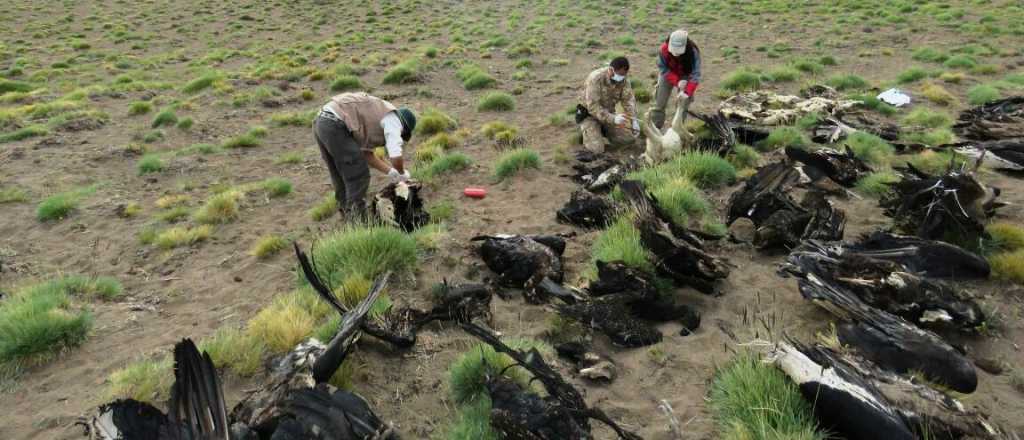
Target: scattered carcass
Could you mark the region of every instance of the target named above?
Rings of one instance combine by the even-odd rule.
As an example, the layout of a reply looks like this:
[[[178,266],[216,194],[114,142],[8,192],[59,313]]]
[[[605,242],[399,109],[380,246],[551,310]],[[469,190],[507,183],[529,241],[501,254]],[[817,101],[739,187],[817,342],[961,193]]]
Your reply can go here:
[[[390,183],[381,189],[374,197],[371,209],[374,218],[382,224],[393,226],[408,232],[410,232],[430,222],[430,215],[425,211],[422,199],[419,194],[422,188],[420,183],[412,181]]]
[[[803,297],[828,311],[843,321],[837,328],[837,335],[840,342],[855,348],[861,355],[885,369],[898,373],[920,372],[931,380],[963,393],[973,392],[977,386],[977,375],[973,365],[966,357],[933,332],[920,328],[893,314],[874,307],[838,279],[843,273],[836,273],[835,268],[821,263],[821,252],[805,251],[790,255],[786,271],[798,277],[798,287]],[[962,308],[960,304],[945,304],[944,308],[932,310],[940,313]]]
[[[566,381],[549,365],[535,348],[525,352],[510,348],[489,331],[472,324],[463,324],[463,330],[492,347],[496,351],[512,358],[516,365],[528,371],[543,387],[547,395],[543,397],[522,387],[501,375],[488,377],[486,386],[492,405],[489,422],[505,439],[532,440],[592,440],[590,419],[600,421],[614,430],[620,439],[641,440],[639,436],[622,428],[598,408],[589,407],[578,390]]]
[[[497,282],[503,286],[524,288],[524,296],[530,303],[542,303],[547,299],[543,291],[537,288],[546,278],[558,284],[562,281],[564,272],[561,258],[566,246],[565,239],[555,235],[480,235],[472,238],[472,241],[482,241],[480,253],[484,261],[491,270],[498,274]]]
[[[853,187],[857,181],[873,171],[864,161],[856,157],[851,149],[847,146],[844,152],[826,148],[822,148],[811,150],[789,147],[785,149],[786,156],[791,160],[803,164],[802,170],[813,182],[827,177],[838,184],[847,188]]]
[[[802,240],[814,238],[826,240],[838,240],[842,238],[845,230],[845,212],[836,207],[818,191],[807,191],[799,204],[790,195],[792,186],[808,177],[803,170],[786,162],[777,162],[763,167],[753,176],[746,181],[745,185],[730,196],[727,223],[732,224],[737,218],[748,218],[753,222],[755,229],[753,244],[762,249],[794,247]],[[827,155],[818,156],[808,155],[824,162],[823,168],[829,164]],[[841,164],[842,159],[836,158],[835,163]]]
[[[958,135],[964,138],[979,141],[985,141],[1011,139],[1024,137],[1024,96],[1017,96],[1004,99],[996,100],[980,106],[969,109],[961,113],[953,128]]]
[[[863,257],[891,261],[906,267],[908,271],[930,277],[963,279],[968,278],[987,278],[991,272],[991,268],[987,260],[974,253],[944,242],[892,234],[884,232],[875,232],[862,237],[858,242],[847,245],[844,252],[853,253]]]
[[[655,125],[651,117],[653,109],[649,110],[640,126],[646,138],[646,147],[643,156],[644,160],[651,165],[663,162],[681,153],[684,148],[688,149],[695,143],[696,137],[685,129],[684,123],[690,100],[686,99],[681,101],[676,107],[676,111],[669,127],[663,132]]]
[[[766,126],[771,126],[792,123],[802,116],[812,113],[827,115],[838,113],[861,104],[860,101],[839,99],[834,96],[830,98],[825,94],[803,97],[788,95],[781,95],[768,91],[754,91],[733,96],[728,98],[719,105],[719,112],[728,119]]]
[[[388,276],[384,275],[375,282],[366,299],[344,315],[337,334],[326,346],[314,338],[303,343],[277,362],[270,375],[270,383],[250,393],[237,404],[228,417],[220,383],[209,355],[200,354],[191,340],[184,340],[175,346],[175,382],[172,388],[169,414],[165,415],[150,405],[129,399],[120,400],[101,406],[98,415],[84,422],[87,436],[94,439],[125,440],[233,439],[238,440],[290,440],[311,439],[334,440],[397,440],[398,436],[392,427],[379,419],[363,398],[351,392],[336,389],[326,382],[342,364],[358,337],[362,322],[386,285]]]
[[[951,148],[958,153],[978,161],[994,169],[1008,171],[1024,171],[1024,131],[1019,138],[988,141],[970,141],[945,145],[941,147]]]
[[[604,228],[613,220],[617,210],[609,198],[596,195],[586,190],[581,189],[573,192],[570,201],[556,212],[556,218],[561,222],[585,228]]]
[[[702,240],[693,232],[672,223],[668,216],[657,207],[657,202],[647,191],[642,182],[627,180],[620,184],[623,195],[633,212],[635,225],[640,232],[642,244],[655,256],[655,266],[659,273],[669,277],[679,285],[692,287],[704,293],[712,294],[716,293],[716,283],[728,276],[730,270],[727,261],[704,250]]]
[[[798,385],[803,396],[814,405],[815,414],[826,430],[850,440],[899,439],[911,440],[921,438],[944,439],[1006,439],[1013,438],[1003,433],[982,415],[965,409],[961,403],[952,397],[929,387],[879,369],[870,362],[852,353],[834,350],[821,345],[807,346],[791,341],[776,344],[769,358]]]
[[[999,189],[986,187],[970,172],[962,168],[958,169],[952,168],[942,175],[933,176],[909,165],[902,175],[901,180],[891,185],[893,189],[879,202],[886,215],[894,219],[897,230],[926,239],[944,241],[973,248],[979,247],[984,236],[986,221],[1000,205],[995,199],[999,194]]]
[[[638,159],[628,159],[620,161],[605,155],[597,155],[584,150],[576,154],[577,163],[572,166],[576,174],[567,176],[587,190],[596,193],[604,193],[612,190],[624,177],[627,173],[640,167],[643,163]]]

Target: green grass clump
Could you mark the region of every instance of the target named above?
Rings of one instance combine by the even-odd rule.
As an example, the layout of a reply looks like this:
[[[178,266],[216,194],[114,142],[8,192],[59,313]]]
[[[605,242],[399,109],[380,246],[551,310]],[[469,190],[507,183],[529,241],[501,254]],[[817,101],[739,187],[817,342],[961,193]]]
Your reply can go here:
[[[448,440],[501,440],[501,435],[490,425],[490,414],[492,407],[492,403],[488,395],[482,395],[474,401],[459,406],[456,419],[448,429],[444,438]]]
[[[502,111],[511,111],[515,109],[515,98],[510,94],[503,92],[494,91],[483,95],[479,100],[477,106],[477,111],[493,111],[497,112]]]
[[[678,156],[659,167],[669,170],[672,175],[688,179],[701,188],[717,188],[734,182],[736,178],[736,168],[726,160],[713,153],[701,151],[697,152],[688,152]]]
[[[894,115],[900,111],[897,108],[881,101],[874,94],[855,94],[849,96],[849,99],[860,101],[864,104],[865,107],[881,114],[889,116]]]
[[[210,197],[204,205],[197,210],[193,217],[198,222],[204,224],[216,224],[227,223],[237,218],[239,211],[239,201],[243,196],[242,192],[235,190],[229,190]]]
[[[25,82],[5,79],[0,78],[0,95],[15,92],[22,93],[26,93],[32,91],[35,87],[30,84]]]
[[[744,69],[740,69],[732,72],[727,75],[721,83],[721,87],[725,90],[733,92],[749,91],[758,89],[761,85],[761,75],[752,71]]]
[[[154,217],[158,220],[167,223],[175,223],[189,217],[192,213],[190,208],[186,206],[176,206],[159,213]]]
[[[491,87],[497,83],[496,79],[494,78],[478,66],[473,64],[469,64],[461,68],[456,72],[456,76],[462,83],[466,90],[476,90]]]
[[[640,231],[636,228],[632,217],[628,215],[623,215],[602,232],[594,242],[591,254],[594,273],[596,274],[596,261],[613,262],[618,261],[630,267],[650,273],[654,273],[654,267],[649,258],[649,251],[643,246],[640,235]]]
[[[221,327],[212,336],[203,339],[199,346],[200,351],[205,352],[209,355],[215,367],[220,368],[227,368],[239,376],[247,377],[255,374],[262,369],[262,359],[266,349],[265,345],[258,339],[236,328],[230,327]]]
[[[736,169],[749,169],[756,168],[760,162],[761,156],[757,150],[750,146],[743,144],[737,144],[729,153],[726,158]]]
[[[15,187],[0,187],[0,204],[7,203],[25,202],[28,201],[28,194],[22,189]]]
[[[517,133],[518,129],[515,127],[502,121],[493,121],[483,125],[480,132],[487,138],[492,140],[496,139],[499,133],[508,132]]]
[[[170,109],[166,109],[157,114],[153,121],[151,125],[152,128],[157,128],[163,126],[170,126],[174,125],[178,123],[178,118],[175,112]]]
[[[386,271],[392,271],[398,274],[413,268],[417,260],[417,248],[415,239],[397,229],[383,226],[363,226],[347,225],[320,239],[313,248],[312,255],[317,263],[322,275],[330,285],[337,285],[349,276],[360,276],[372,280]]]
[[[0,302],[0,366],[18,364],[33,364],[43,362],[63,350],[80,345],[85,340],[92,325],[92,316],[86,309],[73,305],[72,296],[75,288],[92,290],[81,294],[116,297],[121,291],[120,284],[110,279],[99,280],[82,277],[67,277],[23,288]]]
[[[921,95],[923,96],[929,101],[942,106],[949,106],[954,104],[958,101],[955,96],[939,84],[933,83],[928,83],[921,87]]]
[[[769,71],[762,77],[769,82],[792,82],[799,78],[801,74],[801,71],[793,67],[787,66],[780,66]]]
[[[182,227],[173,227],[160,232],[153,238],[152,243],[164,250],[169,250],[178,247],[194,244],[208,239],[213,234],[213,227],[210,225],[203,225],[192,228]]]
[[[333,80],[330,86],[330,90],[334,92],[341,92],[362,89],[363,87],[361,80],[357,76],[351,75],[342,75]]]
[[[59,220],[66,217],[79,206],[81,199],[95,191],[95,187],[88,187],[55,194],[41,201],[37,207],[36,216],[39,221],[44,221]]]
[[[147,154],[140,159],[137,163],[137,169],[138,175],[142,175],[152,173],[159,172],[164,169],[164,163],[158,154]]]
[[[442,154],[431,161],[423,165],[418,164],[412,171],[412,176],[418,180],[426,181],[430,181],[439,176],[449,173],[463,170],[467,168],[472,164],[472,160],[466,155],[461,153],[449,153]]]
[[[976,85],[968,90],[968,102],[973,105],[980,105],[1000,99],[1002,96],[998,88],[991,85],[984,84],[980,85]]]
[[[403,84],[418,81],[420,76],[420,61],[416,58],[411,58],[395,66],[388,71],[382,79],[383,84]]]
[[[716,372],[711,385],[709,402],[721,438],[733,440],[748,439],[773,440],[778,439],[823,440],[826,436],[818,431],[811,405],[804,399],[796,385],[789,380],[783,372],[750,354],[742,354]]]
[[[163,403],[169,397],[170,389],[174,381],[172,359],[164,358],[160,360],[144,360],[133,363],[112,373],[108,379],[108,384],[104,400],[123,399],[133,399],[143,402],[155,404]]]
[[[911,58],[917,61],[940,63],[944,62],[949,59],[948,55],[933,48],[923,47],[914,51]]]
[[[210,72],[192,80],[182,87],[182,92],[189,94],[195,94],[210,87],[222,77],[218,72]]]
[[[793,62],[791,66],[801,72],[813,74],[818,74],[824,72],[824,65],[815,60],[809,59],[801,59]]]
[[[130,115],[139,115],[148,113],[152,111],[153,107],[151,103],[147,101],[138,101],[132,102],[129,106],[129,111],[128,111]]]
[[[0,134],[0,143],[15,142],[33,137],[42,136],[49,134],[49,130],[43,125],[31,125],[29,126],[23,127],[11,132]]]
[[[433,223],[441,223],[449,221],[453,219],[456,212],[456,208],[453,202],[449,200],[443,200],[434,203],[427,207],[426,210],[430,216]]]
[[[452,117],[438,109],[434,108],[428,108],[417,118],[416,129],[417,134],[428,136],[443,132],[454,130],[458,127],[457,121]]]
[[[466,404],[476,402],[487,395],[485,384],[487,376],[497,376],[503,373],[505,377],[515,382],[525,389],[530,389],[529,381],[532,376],[522,367],[509,367],[514,364],[512,358],[505,354],[496,352],[492,347],[484,344],[478,344],[465,352],[449,366],[449,385],[453,400],[459,404]],[[522,350],[537,348],[542,354],[551,353],[552,349],[542,342],[523,339],[512,339],[504,342],[512,348]]]
[[[262,142],[257,134],[249,132],[241,135],[230,138],[222,143],[221,147],[226,149],[245,148],[261,146]]]
[[[768,137],[760,141],[756,145],[757,149],[763,152],[767,152],[786,147],[805,148],[811,143],[804,133],[797,128],[784,126],[775,129],[770,132]]]
[[[267,196],[271,198],[276,198],[285,196],[291,193],[293,189],[293,185],[289,180],[282,178],[270,178],[260,182],[256,186],[260,189],[266,192]]]
[[[328,219],[338,212],[337,202],[333,194],[331,194],[326,196],[319,202],[311,208],[308,212],[312,220],[319,222]]]
[[[930,72],[925,69],[920,67],[912,67],[900,73],[897,77],[897,82],[901,84],[913,83],[926,78],[930,76]]]
[[[889,171],[882,171],[869,174],[857,181],[856,186],[857,191],[863,195],[874,198],[880,198],[891,190],[891,186],[889,184],[897,182],[901,179],[897,174]]]
[[[445,132],[441,132],[435,134],[421,143],[417,148],[435,148],[441,152],[453,149],[459,146],[462,140],[459,136]]]
[[[1012,223],[1003,221],[1004,222],[995,222],[986,226],[985,230],[990,236],[988,247],[995,250],[1006,252],[1024,249],[1024,228]]]
[[[929,128],[937,128],[952,126],[953,119],[948,114],[931,110],[923,107],[918,107],[905,116],[903,120],[906,124]]]
[[[677,178],[668,181],[664,184],[651,188],[651,192],[658,205],[666,212],[675,224],[682,226],[688,226],[690,219],[694,217],[702,218],[710,213],[712,209],[710,204],[705,200],[702,193],[692,182],[684,178]]]
[[[503,180],[514,175],[523,170],[529,168],[540,169],[541,161],[539,154],[534,150],[522,148],[518,148],[509,151],[501,155],[496,161],[494,167],[494,175],[498,180]]]
[[[855,156],[872,165],[888,165],[895,152],[895,148],[890,144],[884,140],[874,135],[862,131],[858,131],[848,137],[846,143],[851,149]]]
[[[844,74],[842,75],[836,75],[829,78],[825,83],[839,91],[862,90],[867,88],[871,85],[863,78],[853,74]]]
[[[248,322],[246,330],[247,335],[264,343],[270,352],[280,354],[288,352],[312,334],[316,326],[316,318],[302,303],[302,295],[296,292],[278,296],[270,306],[263,309]]]
[[[250,254],[258,258],[267,258],[285,249],[288,244],[287,240],[280,236],[274,235],[268,235],[261,238],[254,246],[250,252]]]
[[[278,126],[310,127],[319,110],[315,109],[304,112],[298,112],[278,113],[271,116],[271,124]]]
[[[910,157],[905,161],[918,169],[934,175],[943,174],[952,166],[958,170],[967,160],[962,156],[954,152],[948,151],[930,150],[926,150]]]
[[[993,276],[998,279],[1009,281],[1018,284],[1024,284],[1024,250],[1017,250],[1019,251],[1001,253],[989,257],[989,261],[991,265]]]
[[[181,130],[187,130],[191,129],[194,124],[194,120],[190,117],[186,117],[179,119],[177,123],[176,122],[176,127]]]
[[[977,61],[972,57],[968,55],[954,55],[946,60],[943,64],[946,68],[969,69],[974,67],[977,65]]]

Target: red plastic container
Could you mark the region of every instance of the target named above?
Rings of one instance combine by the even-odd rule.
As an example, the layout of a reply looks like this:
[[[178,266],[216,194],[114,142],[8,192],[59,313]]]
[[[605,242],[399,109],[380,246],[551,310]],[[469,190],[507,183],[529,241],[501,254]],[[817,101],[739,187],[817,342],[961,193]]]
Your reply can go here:
[[[485,197],[487,193],[486,189],[482,188],[472,187],[468,187],[464,189],[464,195],[472,198],[476,198],[480,199]]]

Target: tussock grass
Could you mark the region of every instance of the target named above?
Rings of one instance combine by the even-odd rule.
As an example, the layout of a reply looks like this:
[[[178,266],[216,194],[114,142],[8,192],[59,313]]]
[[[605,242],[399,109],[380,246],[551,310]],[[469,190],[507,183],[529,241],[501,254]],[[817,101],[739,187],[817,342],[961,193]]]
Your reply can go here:
[[[417,58],[411,58],[396,65],[389,70],[382,79],[383,84],[404,84],[418,81],[420,78],[420,60]]]
[[[128,113],[131,115],[139,115],[148,113],[152,111],[153,107],[151,103],[147,101],[138,101],[130,103]]]
[[[138,361],[112,373],[109,377],[104,400],[107,401],[117,399],[132,399],[153,404],[161,404],[169,398],[170,389],[174,381],[172,358],[163,358],[158,360],[149,359]]]
[[[49,130],[45,126],[39,125],[32,125],[23,127],[11,132],[0,134],[0,144],[19,141],[33,137],[42,136],[49,134]]]
[[[330,85],[330,90],[333,92],[340,92],[363,89],[363,85],[361,81],[357,76],[351,75],[341,75],[333,80]]]
[[[949,55],[936,49],[928,47],[923,47],[915,50],[912,55],[912,59],[918,61],[938,63],[942,63],[949,59]]]
[[[540,169],[541,161],[539,154],[534,150],[522,148],[519,148],[509,151],[501,155],[495,162],[493,175],[499,180],[503,180],[529,168]]]
[[[268,131],[266,127],[257,126],[255,127],[251,127],[250,130],[243,134],[230,138],[222,143],[221,147],[227,149],[256,147],[261,145],[262,143],[261,139],[267,137]]]
[[[948,114],[931,110],[923,107],[918,107],[905,116],[903,120],[906,124],[929,128],[940,128],[952,125],[953,120]]]
[[[228,368],[236,374],[245,377],[251,376],[262,370],[262,359],[267,349],[263,342],[248,333],[233,327],[222,327],[211,336],[202,340],[199,346],[200,351],[208,353],[216,368]]]
[[[888,165],[895,153],[895,148],[890,144],[884,140],[874,135],[864,132],[859,131],[849,136],[846,143],[857,157],[872,165]]]
[[[210,224],[193,227],[173,227],[160,232],[153,238],[153,244],[163,249],[168,250],[178,247],[197,243],[208,239],[213,234],[213,228]]]
[[[155,201],[155,206],[161,209],[165,209],[181,205],[187,204],[191,200],[191,196],[184,194],[179,194],[175,195],[169,195],[161,197]]]
[[[853,74],[843,74],[839,75],[835,75],[828,78],[826,84],[840,91],[862,90],[867,88],[871,85],[863,78]]]
[[[456,211],[455,204],[450,200],[441,200],[430,205],[426,209],[431,218],[431,221],[435,223],[443,223],[454,219]]]
[[[859,193],[868,197],[876,198],[880,198],[891,190],[891,186],[889,184],[897,182],[901,179],[897,174],[889,171],[882,171],[869,174],[857,181],[856,188]]]
[[[363,226],[347,225],[321,238],[312,251],[312,255],[327,282],[335,286],[349,276],[361,276],[371,280],[388,270],[399,274],[414,267],[417,260],[417,248],[415,239],[395,228],[382,226]]]
[[[770,132],[768,137],[762,140],[756,144],[757,149],[763,152],[772,151],[781,148],[787,147],[804,148],[810,145],[810,141],[804,133],[795,127],[787,127],[783,126],[775,129]]]
[[[778,369],[762,362],[753,354],[740,354],[737,358],[716,372],[710,388],[710,404],[721,438],[733,440],[761,439],[768,440],[781,439],[824,440],[826,436],[818,431],[811,407],[803,398],[798,388]]]
[[[308,213],[311,219],[318,222],[325,220],[335,215],[338,211],[337,202],[333,194],[329,194],[322,199],[308,211]]]
[[[418,180],[427,182],[443,175],[463,170],[467,168],[472,164],[472,160],[466,155],[461,153],[447,153],[439,156],[430,162],[423,165],[418,164],[412,171],[412,176]]]
[[[914,167],[931,174],[942,174],[946,172],[951,165],[957,168],[966,163],[966,159],[961,155],[948,151],[926,150],[913,156],[909,157],[906,161]]]
[[[428,108],[417,118],[416,131],[417,134],[428,136],[443,132],[454,130],[458,127],[457,121],[447,114],[435,108]]]
[[[801,72],[813,74],[821,74],[824,70],[824,65],[817,61],[812,59],[799,59],[791,63],[792,67],[796,69]]]
[[[780,66],[770,70],[761,77],[770,82],[792,82],[798,79],[801,75],[801,71],[791,66]]]
[[[477,111],[488,111],[497,112],[514,110],[516,105],[515,98],[510,94],[503,92],[496,91],[494,92],[490,92],[482,96],[479,100],[477,106]]]
[[[880,100],[873,94],[855,94],[848,97],[851,99],[861,101],[865,107],[884,115],[890,116],[896,114],[900,111],[897,108],[885,103]]]
[[[319,110],[315,109],[304,112],[296,112],[278,113],[271,116],[271,123],[276,126],[284,126],[309,127],[317,115]]]
[[[928,83],[921,87],[921,95],[923,96],[929,101],[942,106],[949,106],[954,104],[958,101],[956,97],[942,86],[935,83]]]
[[[155,218],[160,221],[167,223],[175,223],[189,217],[192,213],[191,209],[186,206],[176,206],[178,207],[173,207],[157,214]],[[155,236],[153,238],[155,241]]]
[[[444,439],[449,440],[501,440],[501,435],[490,425],[490,412],[492,408],[492,403],[489,396],[483,395],[474,401],[460,406],[455,421],[448,427]]]
[[[522,367],[509,367],[515,363],[508,355],[496,352],[492,347],[484,344],[478,344],[466,351],[449,366],[449,386],[453,400],[457,403],[464,404],[476,402],[487,394],[485,385],[487,376],[496,377],[504,372],[504,376],[526,389],[531,389],[529,381],[532,376]],[[543,354],[550,354],[552,350],[547,344],[538,341],[523,339],[512,339],[503,341],[513,349],[524,350],[536,348]]]
[[[999,100],[1002,96],[1002,95],[998,88],[991,85],[984,84],[980,85],[976,85],[968,90],[968,102],[973,105],[981,105],[991,101]]]
[[[1004,221],[992,223],[986,226],[985,231],[989,234],[988,247],[995,250],[1002,251],[1015,251],[1024,249],[1024,228],[1016,224]]]
[[[664,184],[652,188],[651,192],[658,204],[670,217],[675,224],[684,226],[688,225],[691,218],[696,217],[702,218],[710,213],[712,209],[710,204],[705,200],[703,194],[692,182],[684,178],[676,178],[668,181]]]
[[[617,219],[597,237],[593,244],[591,255],[592,271],[596,275],[596,261],[612,262],[619,261],[628,266],[650,273],[654,273],[654,267],[649,258],[650,253],[642,244],[639,230],[635,227],[633,219],[630,215],[622,215]]]
[[[293,185],[289,180],[282,178],[269,178],[263,181],[258,182],[254,185],[254,189],[264,190],[268,197],[273,198],[283,197],[290,194],[293,189]]]
[[[189,94],[195,94],[204,90],[214,85],[217,81],[221,79],[221,74],[218,72],[209,72],[199,77],[192,80],[185,84],[182,88],[182,92]]]
[[[906,84],[916,82],[926,78],[930,76],[929,71],[923,68],[915,66],[908,69],[900,73],[897,77],[897,82],[901,84]]]
[[[288,244],[287,240],[280,236],[276,235],[268,235],[259,239],[253,247],[250,254],[258,258],[268,258],[278,253],[286,248]]]
[[[193,217],[195,221],[204,224],[218,224],[227,223],[237,218],[239,211],[239,201],[243,196],[243,192],[236,190],[229,190],[210,197],[203,206],[198,209]]]
[[[136,166],[138,175],[143,175],[162,171],[165,168],[164,163],[158,154],[147,154],[138,161]]]
[[[491,87],[497,83],[496,79],[494,78],[478,66],[474,64],[469,64],[459,69],[456,73],[456,77],[462,82],[463,86],[466,90],[476,90]]]
[[[247,323],[246,333],[251,337],[264,342],[269,351],[278,354],[286,353],[311,335],[316,325],[315,317],[299,303],[299,295],[293,293],[278,296],[272,305],[262,310]]]
[[[454,135],[446,132],[441,132],[435,134],[421,143],[417,148],[434,148],[441,152],[458,147],[462,140],[458,135]]]
[[[721,84],[722,89],[733,92],[751,91],[760,88],[761,84],[761,75],[750,70],[745,69],[741,69],[731,72],[726,75]]]
[[[190,130],[194,124],[194,120],[190,117],[184,117],[177,121],[176,127],[181,130]]]
[[[15,92],[26,93],[30,92],[35,88],[32,84],[25,82],[0,78],[0,95]]]
[[[1018,284],[1024,284],[1024,250],[1019,250],[1012,252],[1005,252],[988,257],[991,265],[993,276],[998,279],[1009,281]]]
[[[971,56],[967,55],[959,54],[961,55],[953,55],[943,62],[943,65],[948,68],[963,69],[969,69],[977,66],[977,60]]]
[[[748,169],[756,168],[759,164],[761,160],[761,156],[755,148],[744,144],[737,144],[727,156],[727,160],[737,169]]]
[[[77,209],[82,199],[87,196],[95,192],[95,186],[81,188],[52,195],[41,201],[37,207],[36,214],[37,220],[42,221],[47,221],[60,220],[65,218]]]
[[[15,187],[0,187],[0,204],[7,203],[11,203],[24,202],[28,201],[28,194],[23,189]]]
[[[290,165],[299,164],[304,161],[304,157],[303,153],[299,152],[292,152],[288,153],[284,153],[279,156],[275,159],[274,163],[278,165]]]
[[[659,166],[658,168],[667,171],[670,176],[686,178],[701,188],[717,188],[734,182],[736,178],[736,170],[728,161],[713,153],[705,152],[686,152]]]
[[[156,115],[156,116],[151,124],[151,128],[158,128],[162,126],[172,126],[178,123],[178,118],[175,112],[171,109],[165,109]]]

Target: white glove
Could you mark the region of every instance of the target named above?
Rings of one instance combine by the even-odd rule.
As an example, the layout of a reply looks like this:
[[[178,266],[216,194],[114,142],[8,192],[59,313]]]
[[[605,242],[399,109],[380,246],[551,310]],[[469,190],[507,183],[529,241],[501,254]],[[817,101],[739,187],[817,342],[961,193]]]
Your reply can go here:
[[[391,181],[399,181],[402,175],[394,168],[390,168],[387,174]]]
[[[400,182],[404,182],[412,179],[411,175],[408,169],[405,169],[403,173],[399,175],[399,180]]]
[[[620,114],[616,114],[614,117],[614,124],[617,125],[623,125],[626,121],[626,119],[624,115]]]
[[[632,124],[634,132],[635,131],[639,131],[640,129],[640,124],[638,119],[634,119]]]
[[[678,96],[678,99],[682,100],[684,99],[688,99],[691,97],[690,96],[686,94],[685,90],[680,89]]]

